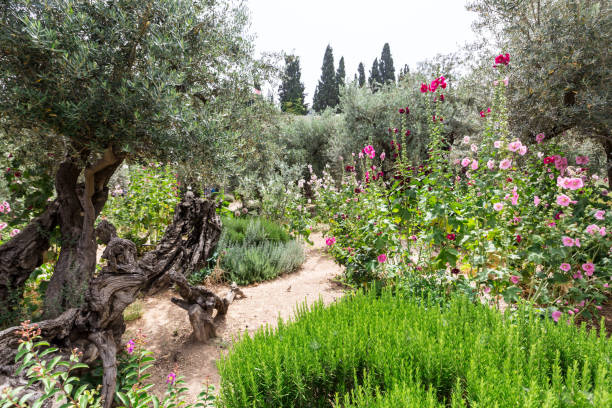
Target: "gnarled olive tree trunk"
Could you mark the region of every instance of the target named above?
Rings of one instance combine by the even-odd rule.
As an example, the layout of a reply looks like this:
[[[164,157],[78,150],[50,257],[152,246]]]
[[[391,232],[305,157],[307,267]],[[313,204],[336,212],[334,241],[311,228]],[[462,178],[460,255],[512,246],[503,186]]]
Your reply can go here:
[[[168,226],[162,238],[154,250],[147,253],[139,260],[136,256],[136,246],[130,241],[116,237],[113,226],[103,221],[96,231],[101,240],[107,244],[103,257],[108,261],[99,274],[90,280],[86,292],[84,303],[77,308],[70,308],[57,317],[39,323],[43,337],[66,350],[77,347],[84,352],[83,358],[86,363],[101,357],[104,369],[102,397],[106,408],[111,406],[115,389],[117,366],[116,355],[125,327],[123,312],[128,305],[132,303],[139,292],[177,281],[191,289],[183,278],[196,269],[203,267],[217,243],[221,232],[221,221],[214,202],[197,198],[189,191],[176,208],[172,223]],[[14,327],[0,332],[0,374],[10,372],[13,368],[19,327]],[[211,293],[207,297],[222,306],[224,314],[231,299],[221,300]]]

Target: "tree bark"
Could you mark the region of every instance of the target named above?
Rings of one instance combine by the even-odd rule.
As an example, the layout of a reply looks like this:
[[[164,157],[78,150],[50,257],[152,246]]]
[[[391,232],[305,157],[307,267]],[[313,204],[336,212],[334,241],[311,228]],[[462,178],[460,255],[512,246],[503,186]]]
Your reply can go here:
[[[140,259],[136,259],[136,246],[130,241],[116,237],[110,224],[102,222],[97,231],[107,246],[103,255],[108,261],[99,274],[88,283],[84,303],[77,308],[70,308],[55,318],[38,323],[44,338],[66,350],[77,347],[84,352],[83,361],[89,363],[101,356],[104,368],[102,396],[105,408],[111,408],[116,382],[116,351],[120,349],[121,337],[126,329],[122,314],[125,308],[134,301],[138,293],[160,285],[166,285],[177,279],[186,283],[185,277],[197,268],[202,267],[216,245],[221,231],[221,221],[215,210],[217,206],[212,202],[197,198],[189,192],[176,207],[173,222],[169,225],[155,250],[147,253]],[[0,332],[0,374],[14,375],[14,359],[18,343],[17,326]],[[218,314],[224,315],[234,295],[221,299],[212,294],[218,307]],[[194,312],[194,318],[206,318]]]

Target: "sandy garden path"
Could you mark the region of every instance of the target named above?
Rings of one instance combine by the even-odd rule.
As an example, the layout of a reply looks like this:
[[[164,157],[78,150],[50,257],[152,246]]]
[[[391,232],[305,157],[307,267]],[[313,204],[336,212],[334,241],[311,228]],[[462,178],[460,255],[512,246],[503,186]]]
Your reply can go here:
[[[305,245],[306,259],[300,270],[292,274],[285,275],[274,280],[242,288],[247,298],[236,300],[230,305],[226,320],[217,331],[218,338],[211,340],[207,345],[191,341],[191,328],[186,312],[170,302],[170,298],[175,295],[169,289],[143,300],[143,314],[140,319],[130,322],[125,336],[126,342],[139,328],[147,337],[147,348],[153,352],[157,361],[151,372],[156,394],[161,394],[165,389],[165,379],[168,372],[175,371],[184,378],[189,391],[190,400],[195,398],[202,388],[202,383],[208,382],[218,388],[220,379],[215,363],[229,348],[233,338],[246,332],[251,333],[263,326],[276,326],[279,316],[285,320],[292,318],[296,305],[305,301],[310,304],[320,298],[327,304],[342,296],[343,288],[332,281],[342,271],[324,251],[325,244],[322,235],[318,233],[311,236],[315,246]],[[228,290],[225,286],[213,287],[215,293],[222,295]]]

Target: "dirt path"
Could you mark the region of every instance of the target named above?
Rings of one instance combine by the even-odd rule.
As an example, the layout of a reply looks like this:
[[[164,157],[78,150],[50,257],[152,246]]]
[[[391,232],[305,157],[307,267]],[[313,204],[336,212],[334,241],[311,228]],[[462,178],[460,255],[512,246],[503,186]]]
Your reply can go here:
[[[312,235],[314,246],[306,246],[306,261],[298,272],[280,277],[275,280],[242,288],[247,298],[237,300],[231,304],[225,323],[217,331],[218,338],[206,344],[195,343],[190,339],[191,329],[186,312],[171,303],[172,292],[168,290],[143,300],[143,314],[141,318],[128,324],[125,341],[139,329],[147,336],[147,348],[153,352],[157,361],[151,373],[156,393],[162,393],[165,388],[165,376],[173,370],[185,378],[191,399],[195,399],[205,382],[213,384],[217,390],[220,380],[215,361],[231,346],[232,338],[245,332],[252,333],[260,327],[268,325],[275,327],[279,317],[287,320],[293,316],[296,305],[305,301],[310,304],[320,298],[327,304],[342,296],[344,290],[330,280],[342,271],[324,251],[325,242],[320,233]],[[228,290],[224,287],[214,288],[216,293],[223,294]]]

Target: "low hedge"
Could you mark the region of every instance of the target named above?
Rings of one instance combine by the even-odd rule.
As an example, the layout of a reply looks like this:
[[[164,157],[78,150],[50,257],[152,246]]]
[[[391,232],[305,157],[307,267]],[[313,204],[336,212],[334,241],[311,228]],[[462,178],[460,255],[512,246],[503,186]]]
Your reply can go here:
[[[445,307],[425,300],[392,295],[385,289],[381,295],[357,293],[327,307],[318,302],[309,311],[303,306],[299,308],[295,322],[280,323],[276,330],[262,329],[251,338],[247,336],[235,344],[231,353],[219,362],[221,378],[219,407],[449,407],[612,407],[612,340],[559,319],[558,324],[527,311],[504,315],[486,306],[473,304],[462,298],[454,298]]]
[[[246,217],[234,218],[226,217],[222,218],[223,232],[220,242],[223,245],[239,245],[243,244],[258,245],[267,242],[287,243],[290,239],[289,234],[278,224],[261,217],[254,217],[244,216]]]

